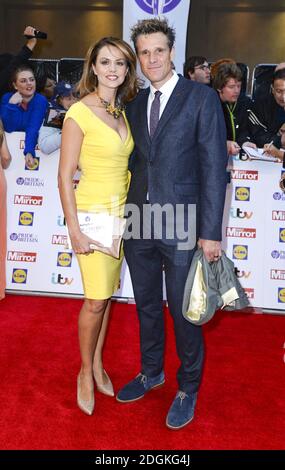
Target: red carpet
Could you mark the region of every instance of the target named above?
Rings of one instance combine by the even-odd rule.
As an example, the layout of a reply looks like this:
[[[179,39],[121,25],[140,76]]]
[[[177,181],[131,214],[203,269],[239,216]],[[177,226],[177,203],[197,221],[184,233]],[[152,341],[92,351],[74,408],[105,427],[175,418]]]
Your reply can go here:
[[[217,313],[211,323],[204,328],[206,343],[206,359],[203,380],[198,399],[194,421],[181,431],[170,431],[165,426],[165,417],[176,391],[175,373],[177,366],[171,319],[167,314],[166,383],[164,387],[150,393],[140,401],[125,405],[96,392],[96,408],[93,417],[86,416],[76,407],[76,376],[80,365],[77,337],[77,316],[82,300],[8,295],[0,304],[1,357],[0,416],[0,449],[241,449],[285,449],[285,362],[285,317],[242,313]],[[135,375],[139,370],[138,324],[134,305],[114,303],[110,328],[105,354],[105,366],[113,381],[116,390]]]

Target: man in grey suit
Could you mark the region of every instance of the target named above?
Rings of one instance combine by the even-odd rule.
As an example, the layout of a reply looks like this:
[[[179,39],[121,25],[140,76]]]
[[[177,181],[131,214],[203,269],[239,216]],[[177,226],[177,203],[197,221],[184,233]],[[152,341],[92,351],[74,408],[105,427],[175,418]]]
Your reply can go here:
[[[163,360],[164,356],[163,279],[164,269],[168,304],[174,323],[177,351],[181,364],[177,373],[178,390],[166,418],[166,425],[172,429],[182,428],[192,420],[202,373],[203,357],[203,340],[201,328],[188,322],[182,315],[182,305],[184,288],[191,261],[197,245],[201,247],[208,261],[217,260],[221,254],[221,229],[227,177],[226,169],[227,159],[225,122],[217,94],[210,88],[177,75],[172,66],[174,51],[175,32],[165,19],[153,18],[139,21],[132,29],[132,38],[143,74],[150,82],[150,87],[141,91],[127,109],[127,113],[135,143],[135,148],[130,167],[132,174],[127,206],[131,204],[139,208],[141,215],[149,213],[154,207],[171,207],[171,214],[162,215],[159,228],[154,216],[150,223],[143,219],[139,237],[133,237],[125,240],[125,253],[131,276],[140,324],[141,372],[118,392],[117,401],[126,403],[141,399],[148,391],[164,384]],[[182,226],[188,228],[188,243],[179,235]],[[188,209],[194,205],[196,209],[196,225],[194,219]],[[176,227],[169,236],[171,223]],[[192,237],[195,243],[189,244]]]

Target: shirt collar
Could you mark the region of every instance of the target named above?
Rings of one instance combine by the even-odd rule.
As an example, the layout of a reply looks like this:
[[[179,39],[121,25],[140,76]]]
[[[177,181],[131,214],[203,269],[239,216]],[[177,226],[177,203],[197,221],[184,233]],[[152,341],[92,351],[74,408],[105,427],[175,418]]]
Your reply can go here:
[[[179,79],[179,77],[175,70],[172,71],[172,77],[158,90],[162,93],[163,97],[165,96],[170,97],[171,94],[177,83]],[[154,99],[154,95],[157,90],[152,84],[150,84],[150,88],[151,98]]]

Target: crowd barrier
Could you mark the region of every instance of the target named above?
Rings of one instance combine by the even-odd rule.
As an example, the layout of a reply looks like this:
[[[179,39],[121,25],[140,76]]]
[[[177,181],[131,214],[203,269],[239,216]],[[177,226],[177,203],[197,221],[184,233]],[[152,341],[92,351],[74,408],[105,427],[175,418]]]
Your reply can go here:
[[[25,167],[23,153],[24,133],[7,134],[7,141],[12,157],[12,162],[6,173],[8,189],[8,241],[7,264],[7,288],[11,291],[32,292],[36,294],[74,296],[82,296],[82,288],[78,264],[73,252],[64,248],[66,240],[66,227],[58,193],[57,178],[59,151],[46,155],[37,150],[37,163],[32,170]],[[248,161],[232,160],[230,164],[232,182],[228,185],[225,208],[223,230],[223,246],[227,254],[234,262],[238,276],[249,297],[252,306],[283,311],[285,314],[285,212],[284,207],[285,195],[279,187],[281,172],[280,164],[258,161]],[[134,297],[128,269],[124,263],[122,272],[120,289],[114,296],[125,301]],[[74,185],[78,183],[79,174],[75,174]]]
[[[84,58],[62,58],[60,59],[29,59],[32,63],[37,80],[40,80],[42,77],[47,75],[57,81],[66,81],[72,84],[74,84],[78,82],[82,74],[84,62]],[[241,68],[242,74],[242,92],[246,94],[247,92],[251,95],[252,99],[261,98],[269,93],[274,70],[277,64],[256,64],[253,69],[250,90],[248,90],[248,84],[250,72],[248,65],[244,63],[238,62],[238,66]]]

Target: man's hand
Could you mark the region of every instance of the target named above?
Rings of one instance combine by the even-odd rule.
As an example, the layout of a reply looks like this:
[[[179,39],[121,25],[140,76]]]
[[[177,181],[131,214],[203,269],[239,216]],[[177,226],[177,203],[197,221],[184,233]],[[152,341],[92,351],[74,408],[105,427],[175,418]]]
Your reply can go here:
[[[220,258],[222,253],[221,246],[221,242],[217,241],[203,239],[199,239],[198,242],[198,247],[202,249],[205,256],[208,262],[211,262],[216,261]]]
[[[241,149],[239,145],[235,142],[233,141],[227,140],[227,151],[229,156],[236,155],[238,154]]]
[[[36,31],[34,27],[30,26],[27,26],[24,31],[23,34],[25,36],[33,36],[27,40],[26,46],[27,46],[32,52],[37,42],[37,40],[34,36]]]

